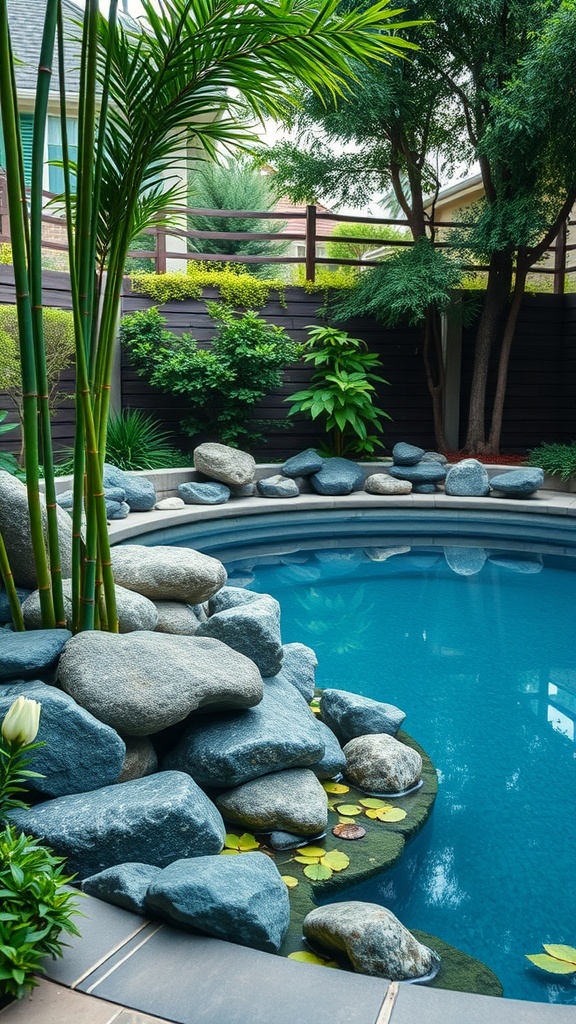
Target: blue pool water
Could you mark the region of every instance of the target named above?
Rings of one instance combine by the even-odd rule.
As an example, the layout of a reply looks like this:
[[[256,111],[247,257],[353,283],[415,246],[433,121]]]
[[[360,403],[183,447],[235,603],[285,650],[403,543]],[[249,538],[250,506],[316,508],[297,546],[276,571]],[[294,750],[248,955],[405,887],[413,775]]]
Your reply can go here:
[[[576,630],[576,557],[557,554],[553,545],[471,539],[457,535],[440,538],[372,535],[345,545],[341,536],[332,541],[301,527],[291,537],[267,546],[207,548],[226,560],[231,583],[274,595],[282,606],[282,640],[308,643],[318,654],[317,685],[346,689],[400,706],[407,714],[405,729],[425,747],[439,771],[439,794],[432,817],[393,870],[342,894],[342,898],[382,902],[408,925],[437,935],[487,963],[502,980],[507,997],[576,1004],[576,978],[545,975],[526,960],[523,954],[541,952],[542,943],[576,944]],[[189,544],[201,547],[196,535]]]

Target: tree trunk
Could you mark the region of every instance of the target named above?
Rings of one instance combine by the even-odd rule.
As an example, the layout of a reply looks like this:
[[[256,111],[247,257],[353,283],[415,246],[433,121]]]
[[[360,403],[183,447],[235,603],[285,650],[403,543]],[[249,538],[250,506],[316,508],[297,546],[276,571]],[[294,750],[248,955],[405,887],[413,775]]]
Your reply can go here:
[[[439,319],[436,311],[430,307],[427,311],[423,329],[423,359],[427,384],[432,401],[432,405],[436,448],[440,453],[449,450],[444,425],[444,404],[445,376]]]
[[[509,362],[511,348],[514,336],[519,311],[524,294],[526,279],[529,268],[529,264],[523,261],[518,260],[514,289],[506,320],[500,353],[498,371],[497,385],[492,414],[491,428],[485,450],[487,454],[498,454],[499,450]]]
[[[470,398],[465,450],[471,454],[482,454],[486,451],[485,421],[486,388],[490,355],[502,329],[509,299],[512,277],[513,255],[512,250],[508,249],[493,254],[490,260],[487,289],[476,339],[474,364]]]

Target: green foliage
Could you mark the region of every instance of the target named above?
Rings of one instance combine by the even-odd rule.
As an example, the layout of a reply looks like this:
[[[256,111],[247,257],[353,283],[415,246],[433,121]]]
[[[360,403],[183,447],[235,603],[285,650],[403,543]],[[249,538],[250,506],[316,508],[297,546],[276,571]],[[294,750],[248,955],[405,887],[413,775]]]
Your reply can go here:
[[[331,307],[332,314],[339,320],[371,315],[389,325],[405,321],[411,324],[422,324],[429,309],[441,311],[448,307],[452,290],[459,286],[462,271],[456,261],[441,250],[435,249],[429,240],[422,236],[411,248],[395,253],[376,266],[360,275],[353,288],[342,298],[338,297]]]
[[[0,993],[20,999],[31,987],[36,986],[35,974],[44,969],[42,962],[46,956],[61,957],[63,944],[60,938],[62,931],[74,935],[80,934],[71,918],[79,913],[75,899],[76,894],[63,888],[73,879],[64,873],[64,860],[33,839],[17,832],[12,826],[7,825],[0,833]]]
[[[542,944],[546,954],[525,955],[536,966],[550,973],[561,975],[576,974],[576,948],[567,945],[559,944]]]
[[[252,162],[245,157],[235,159],[231,158],[222,164],[207,162],[190,172],[188,180],[188,202],[191,207],[211,210],[254,211],[268,211],[275,205],[268,177],[257,172]],[[189,251],[232,255],[279,256],[286,252],[290,241],[219,239],[201,237],[187,239]],[[250,232],[263,233],[280,232],[285,222],[252,217],[238,218],[202,215],[188,215],[188,229],[227,233]],[[260,278],[269,276],[270,266],[261,263],[245,265],[248,274]]]
[[[24,479],[24,475],[14,455],[10,453],[0,452],[0,470],[3,470],[20,479]],[[7,424],[3,422],[8,415],[7,411],[0,411],[0,435],[16,429],[17,424]],[[1,333],[0,335],[0,349],[2,342]]]
[[[126,259],[125,266],[125,273],[130,275],[139,274],[154,274],[156,271],[156,265],[154,255],[149,258],[143,257],[130,257]],[[129,246],[132,251],[142,250],[154,253],[156,248],[156,237],[152,234],[142,233],[134,238]]]
[[[389,225],[353,223],[346,223],[336,224],[330,239],[326,244],[326,252],[328,257],[338,259],[361,259],[369,252],[382,247],[384,242],[407,241],[409,236],[407,232]],[[338,269],[346,276],[358,276],[359,268],[351,266],[344,266]],[[352,242],[338,241],[339,236],[347,236],[368,239],[362,242]],[[392,245],[388,250],[388,255],[396,251]]]
[[[218,269],[213,267],[209,268],[203,262],[195,263],[189,262],[186,274],[176,272],[159,275],[155,274],[138,274],[133,276],[132,281],[133,290],[138,293],[148,295],[156,302],[163,304],[171,300],[200,299],[205,288],[215,288],[225,303],[244,308],[255,308],[264,306],[273,290],[277,291],[281,304],[285,305],[285,283],[278,279],[257,279],[247,273],[244,267]]]
[[[46,369],[50,408],[52,412],[64,396],[58,393],[58,386],[61,374],[73,361],[75,348],[73,314],[69,311],[45,307],[42,313],[46,361]],[[20,358],[17,307],[12,305],[0,305],[0,389],[8,391],[20,412],[22,406],[22,379]]]
[[[134,471],[179,466],[183,464],[183,456],[170,442],[170,434],[162,429],[154,418],[139,409],[123,409],[119,415],[111,415],[109,419],[106,446],[106,460],[115,466],[126,471]]]
[[[324,293],[326,301],[333,290],[349,289],[353,286],[355,278],[346,272],[346,268],[331,268],[321,265],[316,267],[315,281],[306,280],[305,266],[296,264],[292,273],[292,284],[302,288],[308,294]]]
[[[155,307],[126,316],[121,321],[120,335],[122,343],[127,347],[139,373],[165,392],[185,397],[193,412],[181,425],[191,437],[215,433],[224,444],[248,446],[261,438],[258,421],[250,421],[254,405],[273,389],[281,385],[283,368],[298,358],[300,349],[282,328],[268,323],[251,310],[240,316],[229,306],[210,301],[206,307],[217,328],[210,349],[202,349],[189,334],[180,338],[165,330],[165,320]]]
[[[368,351],[364,341],[349,336],[346,332],[330,327],[314,327],[309,329],[309,338],[303,359],[315,367],[310,387],[294,394],[287,400],[293,403],[287,416],[305,412],[314,420],[322,417],[328,436],[329,453],[338,456],[349,454],[371,454],[383,444],[376,434],[368,433],[369,429],[382,432],[382,418],[391,419],[388,415],[372,403],[376,392],[375,383],[389,383],[372,371],[380,365],[378,357]]]
[[[10,243],[0,243],[0,265],[12,265],[12,248]]]
[[[541,467],[546,473],[558,475],[564,482],[576,478],[576,440],[569,444],[555,443],[543,443],[528,452],[527,465]]]

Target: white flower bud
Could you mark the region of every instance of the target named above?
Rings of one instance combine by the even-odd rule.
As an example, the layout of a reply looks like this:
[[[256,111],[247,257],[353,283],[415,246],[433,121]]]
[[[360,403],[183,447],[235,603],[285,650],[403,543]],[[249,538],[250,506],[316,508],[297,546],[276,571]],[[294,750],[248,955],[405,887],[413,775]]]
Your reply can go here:
[[[34,700],[20,696],[13,703],[6,714],[2,723],[1,730],[2,736],[7,743],[21,747],[33,743],[38,733],[41,709],[41,704]]]

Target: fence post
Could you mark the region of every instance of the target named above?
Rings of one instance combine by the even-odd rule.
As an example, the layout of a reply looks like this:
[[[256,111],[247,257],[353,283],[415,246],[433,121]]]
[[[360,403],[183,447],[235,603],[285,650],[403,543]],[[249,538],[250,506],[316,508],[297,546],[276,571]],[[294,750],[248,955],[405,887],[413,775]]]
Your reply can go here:
[[[316,205],[307,205],[306,209],[305,232],[305,259],[306,281],[315,282],[316,248]]]
[[[567,253],[566,249],[567,239],[567,222],[563,221],[555,240],[553,290],[554,294],[563,294],[565,290],[566,257]]]
[[[167,266],[166,255],[166,230],[164,226],[158,226],[156,230],[156,274],[166,273]]]

